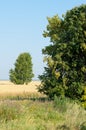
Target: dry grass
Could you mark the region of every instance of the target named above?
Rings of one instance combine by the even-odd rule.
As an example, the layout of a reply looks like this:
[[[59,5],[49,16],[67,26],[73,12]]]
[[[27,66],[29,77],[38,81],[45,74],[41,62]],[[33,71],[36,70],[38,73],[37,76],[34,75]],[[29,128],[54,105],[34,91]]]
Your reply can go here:
[[[0,81],[0,97],[9,96],[23,95],[30,95],[34,93],[36,95],[41,95],[37,90],[37,88],[40,84],[42,82],[38,81],[33,81],[31,82],[27,85],[23,84],[25,85],[16,85],[9,81]]]

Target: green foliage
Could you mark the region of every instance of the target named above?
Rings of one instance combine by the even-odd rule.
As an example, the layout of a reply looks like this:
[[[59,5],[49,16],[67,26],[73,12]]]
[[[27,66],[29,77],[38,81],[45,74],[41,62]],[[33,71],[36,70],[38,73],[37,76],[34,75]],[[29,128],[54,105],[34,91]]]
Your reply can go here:
[[[32,72],[32,66],[31,55],[28,53],[23,53],[19,55],[15,63],[15,68],[10,70],[10,78],[11,82],[15,83],[16,84],[24,84],[25,83],[26,84],[31,81],[33,76],[34,76]]]
[[[82,103],[82,105],[86,110],[86,88],[85,86],[84,91],[81,99]]]
[[[65,96],[69,97],[73,99],[78,99],[80,100],[82,95],[83,89],[83,87],[82,86],[86,84],[86,5],[82,5],[78,7],[76,7],[68,11],[67,12],[62,19],[57,16],[51,17],[53,18],[48,18],[48,22],[47,29],[48,30],[44,31],[44,37],[49,37],[52,44],[51,44],[43,49],[42,52],[45,56],[45,60],[43,60],[47,63],[47,67],[45,67],[45,70],[43,74],[39,76],[39,80],[40,79],[42,83],[40,87],[39,86],[39,91],[44,93],[50,97],[51,98],[55,97],[53,96],[55,95],[60,96]]]
[[[54,106],[58,111],[64,113],[62,112],[66,112],[68,107],[68,103],[70,103],[70,100],[66,99],[68,98],[62,97],[57,97],[55,94],[54,99]]]
[[[81,130],[86,130],[86,122],[85,122],[81,124],[80,129]]]

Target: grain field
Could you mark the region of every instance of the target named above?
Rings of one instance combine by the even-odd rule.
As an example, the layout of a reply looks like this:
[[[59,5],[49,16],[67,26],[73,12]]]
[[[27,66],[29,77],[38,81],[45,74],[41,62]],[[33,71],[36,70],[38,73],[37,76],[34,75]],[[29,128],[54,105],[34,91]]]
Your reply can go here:
[[[29,83],[28,84],[28,85],[23,84],[25,85],[16,85],[9,81],[0,81],[0,96],[2,96],[6,95],[4,96],[9,95],[7,96],[15,95],[28,94],[35,93],[36,94],[40,94],[37,90],[37,88],[40,84],[42,82],[38,81],[33,81]]]

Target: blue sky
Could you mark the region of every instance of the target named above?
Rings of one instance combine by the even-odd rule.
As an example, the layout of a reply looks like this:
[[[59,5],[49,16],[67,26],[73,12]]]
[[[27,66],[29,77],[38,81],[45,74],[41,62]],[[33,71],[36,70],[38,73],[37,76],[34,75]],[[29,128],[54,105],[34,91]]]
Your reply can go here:
[[[42,0],[0,0],[0,80],[9,79],[9,70],[14,67],[14,65],[15,61],[20,53],[24,52],[28,52],[30,53],[32,57],[33,67],[33,71],[35,75],[34,79],[37,79],[38,75],[42,74],[43,72],[44,63],[43,62],[43,56],[41,50],[46,46],[50,44],[49,39],[47,39],[43,38],[42,34],[45,29],[46,31],[47,21],[47,16],[50,17],[51,17],[57,14],[61,17],[63,13],[64,15],[68,9],[69,10],[76,6],[78,6],[82,4],[86,4],[86,0]]]

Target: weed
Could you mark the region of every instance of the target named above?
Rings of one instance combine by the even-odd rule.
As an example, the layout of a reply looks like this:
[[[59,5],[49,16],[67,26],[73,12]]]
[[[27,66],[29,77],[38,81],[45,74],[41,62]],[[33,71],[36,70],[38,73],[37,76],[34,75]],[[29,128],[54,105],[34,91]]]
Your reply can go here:
[[[7,100],[7,101],[4,102],[0,104],[0,122],[5,122],[19,118],[20,112],[19,106],[18,105],[11,102]]]

